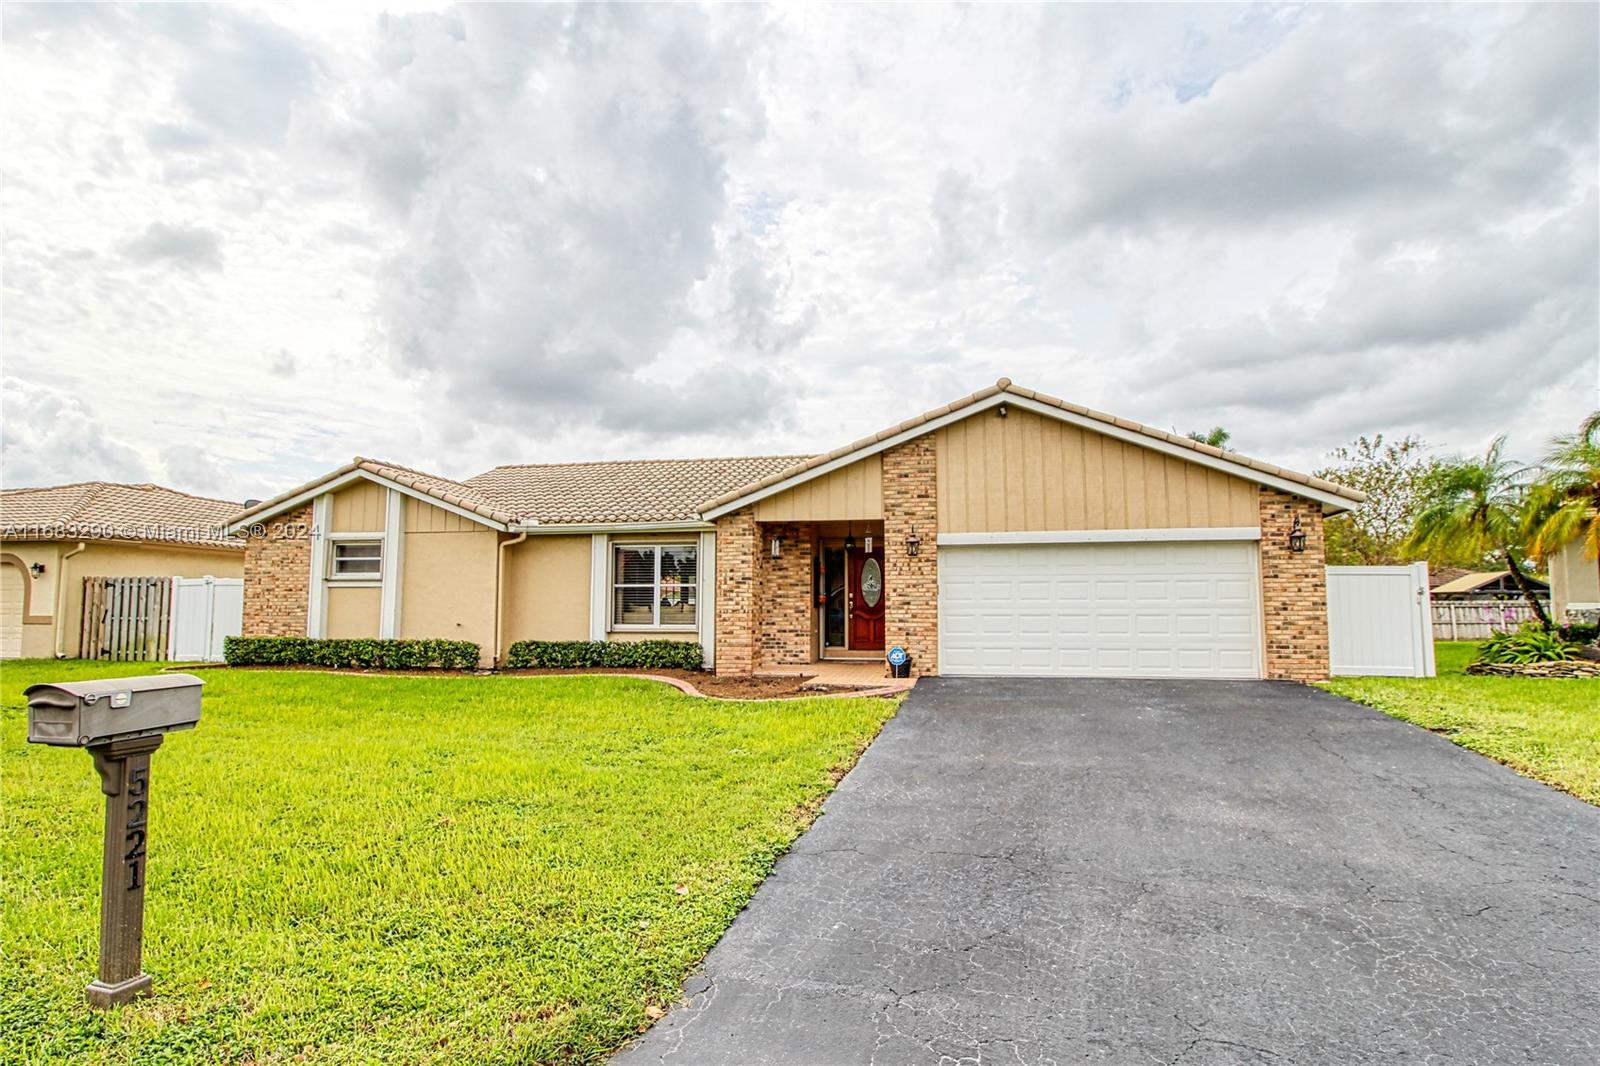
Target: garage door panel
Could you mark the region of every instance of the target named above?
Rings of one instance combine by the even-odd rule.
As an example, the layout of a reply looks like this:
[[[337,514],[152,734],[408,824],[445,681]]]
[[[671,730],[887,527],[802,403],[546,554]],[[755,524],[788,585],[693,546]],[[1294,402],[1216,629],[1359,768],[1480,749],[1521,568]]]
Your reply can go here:
[[[1260,676],[1260,623],[1254,542],[1175,542],[1169,543],[942,547],[939,557],[942,671],[952,674],[991,674],[1251,678]]]

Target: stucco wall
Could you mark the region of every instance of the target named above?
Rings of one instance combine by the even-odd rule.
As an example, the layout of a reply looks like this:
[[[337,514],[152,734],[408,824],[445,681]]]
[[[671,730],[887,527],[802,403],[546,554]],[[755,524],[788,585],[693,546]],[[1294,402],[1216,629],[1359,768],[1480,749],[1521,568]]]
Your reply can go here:
[[[1600,604],[1600,560],[1585,559],[1581,541],[1573,541],[1550,559],[1550,574],[1553,612],[1556,621],[1565,621],[1569,604]]]
[[[1242,479],[1028,411],[1012,408],[1004,419],[990,410],[942,428],[936,432],[938,520],[942,532],[983,532],[1257,526],[1257,486]]]
[[[381,588],[372,586],[346,587],[331,586],[327,589],[324,636],[328,638],[376,638],[379,632]]]
[[[883,511],[881,455],[874,454],[833,472],[756,503],[755,516],[758,522],[783,522],[882,519]]]
[[[587,640],[589,632],[591,537],[586,534],[565,535],[535,535],[507,549],[503,642],[506,647],[519,640]]]

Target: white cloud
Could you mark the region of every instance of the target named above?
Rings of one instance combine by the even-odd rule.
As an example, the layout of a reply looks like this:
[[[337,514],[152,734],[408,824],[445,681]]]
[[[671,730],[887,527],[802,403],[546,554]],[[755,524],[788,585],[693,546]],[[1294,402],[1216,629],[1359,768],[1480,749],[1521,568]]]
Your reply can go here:
[[[40,404],[78,402],[103,428],[94,463],[159,473],[198,490],[262,497],[363,452],[463,475],[497,462],[825,449],[987,384],[1002,373],[1047,391],[1179,430],[1225,424],[1245,451],[1304,467],[1356,433],[1421,433],[1445,448],[1471,448],[1500,431],[1524,454],[1595,404],[1600,372],[1596,264],[1600,13],[1591,5],[1412,7],[464,7],[381,15],[375,9],[158,7],[8,10],[4,72],[6,372]],[[83,468],[26,423],[6,419],[6,464],[42,472]]]

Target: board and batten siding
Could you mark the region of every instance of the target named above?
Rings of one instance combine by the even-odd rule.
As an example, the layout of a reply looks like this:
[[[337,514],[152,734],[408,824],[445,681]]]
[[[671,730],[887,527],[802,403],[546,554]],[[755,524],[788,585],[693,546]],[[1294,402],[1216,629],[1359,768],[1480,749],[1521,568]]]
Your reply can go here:
[[[849,465],[757,502],[755,506],[755,519],[760,522],[849,521],[875,520],[883,518],[881,455],[873,454]]]
[[[361,479],[331,495],[329,502],[329,531],[337,533],[358,532],[382,533],[386,525],[387,488],[369,480]]]
[[[468,640],[477,643],[485,657],[493,653],[499,534],[492,529],[409,496],[402,503],[403,544],[401,572],[400,637],[406,639]]]
[[[938,520],[940,533],[1244,527],[1259,526],[1258,493],[1255,484],[1205,467],[1014,407],[1005,418],[986,412],[936,430]]]

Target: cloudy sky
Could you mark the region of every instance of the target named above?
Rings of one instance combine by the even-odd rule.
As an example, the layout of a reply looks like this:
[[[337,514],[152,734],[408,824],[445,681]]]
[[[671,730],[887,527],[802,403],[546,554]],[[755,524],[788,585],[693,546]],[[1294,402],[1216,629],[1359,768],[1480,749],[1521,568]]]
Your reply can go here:
[[[1596,405],[1600,374],[1599,7],[1571,6],[753,8],[5,6],[3,36],[3,480],[10,486],[83,479],[150,480],[233,499],[268,496],[362,453],[462,477],[500,462],[821,451],[1009,376],[1037,389],[1181,432],[1224,424],[1241,451],[1306,469],[1354,435],[1415,433],[1446,450],[1476,449],[1502,431],[1525,458]]]

